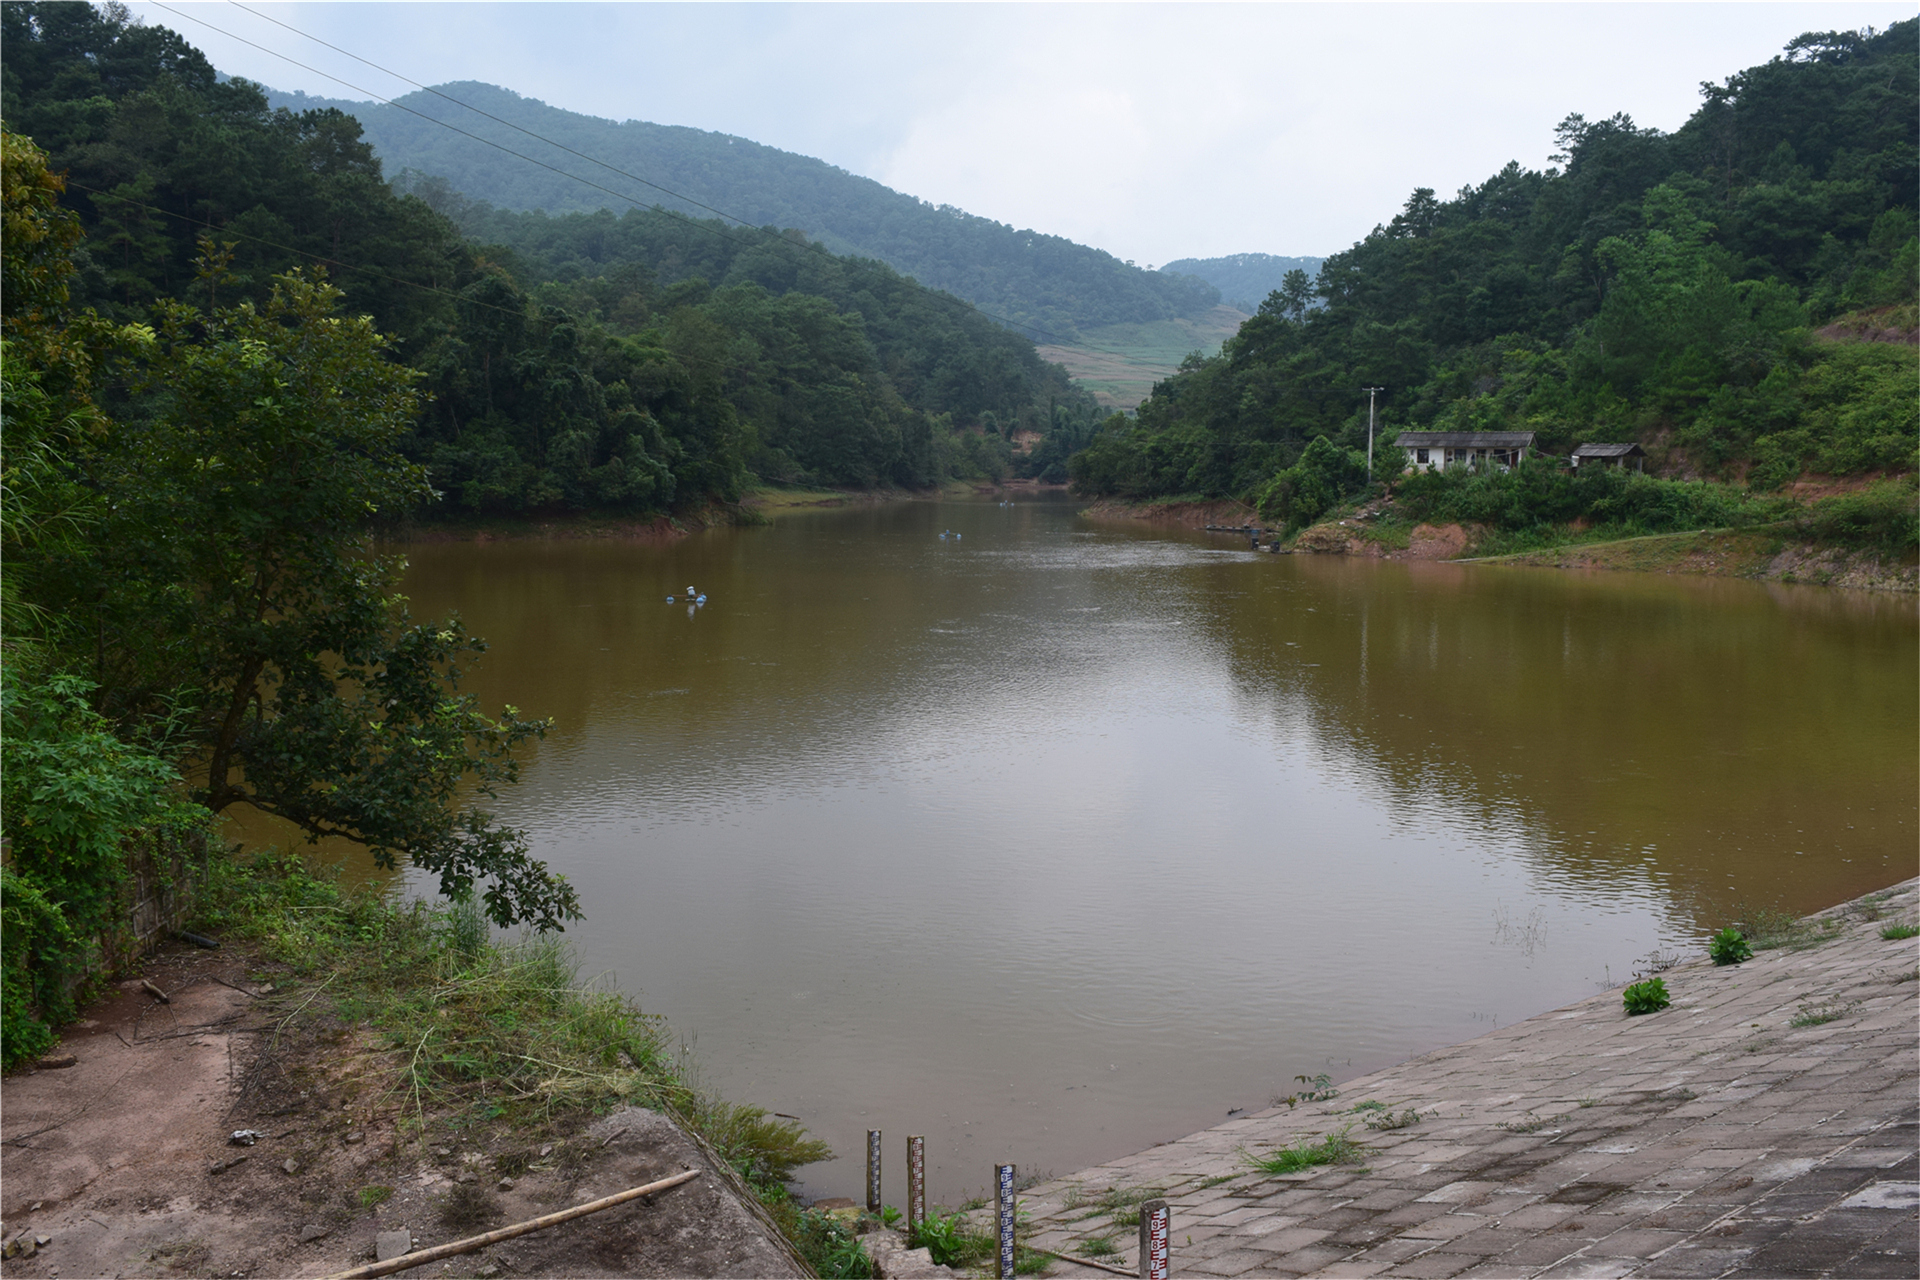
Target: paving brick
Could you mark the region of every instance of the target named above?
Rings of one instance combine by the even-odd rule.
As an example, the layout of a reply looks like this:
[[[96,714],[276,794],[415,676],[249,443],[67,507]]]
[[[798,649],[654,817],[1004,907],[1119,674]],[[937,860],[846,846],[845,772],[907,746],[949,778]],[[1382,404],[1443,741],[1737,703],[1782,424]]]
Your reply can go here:
[[[1750,1250],[1698,1246],[1679,1249],[1648,1262],[1640,1268],[1639,1274],[1652,1280],[1698,1280],[1725,1275],[1743,1263]]]
[[[1196,1266],[1190,1268],[1183,1264],[1178,1269],[1184,1272],[1233,1277],[1247,1274],[1262,1275],[1275,1274],[1271,1269],[1273,1255],[1262,1250],[1238,1249],[1201,1259]]]
[[[1177,1192],[1176,1238],[1191,1223],[1196,1244],[1179,1252],[1178,1270],[1195,1275],[1524,1275],[1528,1274],[1686,1276],[1815,1268],[1862,1276],[1919,1274],[1920,1215],[1908,1210],[1838,1210],[1836,1204],[1871,1181],[1920,1181],[1912,1038],[1920,988],[1885,983],[1884,946],[1865,924],[1849,924],[1841,937],[1811,953],[1768,953],[1735,969],[1714,970],[1701,959],[1675,969],[1686,1000],[1664,1019],[1626,1020],[1613,995],[1599,996],[1347,1083],[1345,1092],[1439,1113],[1413,1130],[1369,1135],[1368,1171],[1338,1167],[1267,1179],[1238,1164],[1237,1148],[1315,1137],[1340,1122],[1332,1109],[1264,1112],[1035,1189],[1036,1231],[1063,1217],[1067,1186],[1167,1185]],[[1807,998],[1861,1001],[1859,1015],[1824,1028],[1790,1030],[1785,1024]],[[1534,1134],[1496,1127],[1528,1115],[1555,1118]],[[1920,885],[1899,886],[1901,911],[1920,908]]]

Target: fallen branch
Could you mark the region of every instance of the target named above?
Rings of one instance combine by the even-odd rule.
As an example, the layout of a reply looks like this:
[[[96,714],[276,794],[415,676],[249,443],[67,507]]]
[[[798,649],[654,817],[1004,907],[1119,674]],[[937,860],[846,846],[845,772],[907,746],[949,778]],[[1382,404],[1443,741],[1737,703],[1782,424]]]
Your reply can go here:
[[[473,1252],[492,1244],[595,1213],[614,1206],[671,1189],[700,1176],[701,1171],[696,1169],[567,1209],[475,1236],[338,1273],[328,1280],[365,1280],[410,1269],[451,1256]]]
[[[150,981],[144,978],[139,981],[140,987],[163,1004],[171,1004],[171,997],[159,987]]]

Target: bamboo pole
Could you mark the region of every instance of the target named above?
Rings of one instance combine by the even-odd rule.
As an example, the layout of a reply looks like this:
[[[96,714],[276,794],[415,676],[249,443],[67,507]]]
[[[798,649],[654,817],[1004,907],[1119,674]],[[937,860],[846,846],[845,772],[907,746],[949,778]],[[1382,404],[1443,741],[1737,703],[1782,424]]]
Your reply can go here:
[[[448,1257],[476,1251],[489,1245],[601,1211],[629,1201],[671,1189],[700,1176],[702,1171],[696,1169],[567,1209],[558,1211],[476,1236],[405,1254],[387,1261],[369,1264],[330,1276],[327,1280],[368,1280],[410,1269]]]

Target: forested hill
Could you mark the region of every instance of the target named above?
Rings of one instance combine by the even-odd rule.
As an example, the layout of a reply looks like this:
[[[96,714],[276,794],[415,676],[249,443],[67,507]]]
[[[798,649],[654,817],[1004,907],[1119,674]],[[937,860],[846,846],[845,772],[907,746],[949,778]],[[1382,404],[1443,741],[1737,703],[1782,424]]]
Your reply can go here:
[[[837,253],[876,258],[932,287],[947,290],[1000,317],[1044,331],[1049,340],[1074,337],[1083,328],[1199,315],[1220,301],[1216,290],[1200,280],[1138,269],[1100,250],[915,199],[821,161],[719,133],[631,120],[620,123],[563,110],[492,85],[462,81],[407,95],[390,106],[269,92],[269,103],[297,110],[332,107],[356,117],[390,177],[410,171],[444,179],[458,192],[504,210],[557,213],[653,206],[704,217],[716,209],[755,226],[797,229]],[[440,120],[594,184],[578,182],[435,123]],[[537,139],[447,100],[463,102],[536,134]],[[564,146],[646,181],[636,181],[567,153]]]
[[[754,481],[921,487],[956,478],[998,477],[1014,466],[1056,467],[1097,421],[1094,402],[1020,335],[877,262],[839,257],[781,234],[650,211],[578,215],[598,254],[478,246],[424,200],[393,191],[353,118],[330,109],[271,110],[259,85],[218,78],[203,55],[175,33],[90,5],[9,3],[0,10],[0,105],[7,129],[44,149],[85,236],[73,253],[72,303],[117,322],[160,326],[170,308],[267,304],[285,271],[321,265],[344,292],[348,315],[371,315],[394,361],[417,370],[422,402],[398,444],[443,497],[423,514],[529,515],[577,511],[640,516],[736,501]],[[156,407],[132,399],[108,408],[136,420]],[[1045,437],[1037,450],[1016,456],[1015,440]]]
[[[1624,115],[1593,121],[1571,115],[1559,126],[1557,167],[1538,173],[1513,164],[1448,199],[1421,188],[1359,244],[1326,260],[1311,291],[1272,295],[1215,359],[1191,362],[1140,407],[1137,422],[1114,421],[1074,464],[1075,479],[1090,492],[1142,497],[1180,493],[1247,495],[1266,490],[1321,435],[1338,451],[1366,447],[1368,387],[1381,387],[1380,428],[1389,441],[1399,429],[1535,431],[1540,448],[1563,455],[1581,441],[1640,442],[1667,475],[1734,478],[1767,489],[1810,471],[1832,475],[1914,471],[1916,459],[1916,198],[1920,193],[1920,19],[1877,33],[1808,33],[1771,61],[1704,88],[1699,110],[1673,134],[1640,127]],[[1847,332],[1901,341],[1843,341]]]
[[[1242,253],[1209,259],[1183,259],[1167,263],[1158,269],[1162,272],[1194,276],[1216,287],[1226,305],[1251,314],[1273,292],[1281,289],[1287,272],[1299,270],[1310,280],[1317,275],[1325,259],[1318,257],[1288,257],[1262,253]]]

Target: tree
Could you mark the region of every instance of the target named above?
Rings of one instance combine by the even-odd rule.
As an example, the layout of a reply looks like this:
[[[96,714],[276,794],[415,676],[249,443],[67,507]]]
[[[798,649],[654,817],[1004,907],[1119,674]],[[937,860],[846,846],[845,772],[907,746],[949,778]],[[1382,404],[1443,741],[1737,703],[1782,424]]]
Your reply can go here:
[[[485,797],[516,777],[515,749],[548,727],[508,709],[492,718],[457,690],[462,663],[485,648],[456,622],[414,624],[393,589],[401,561],[376,552],[366,531],[372,518],[426,500],[425,473],[396,450],[416,408],[412,371],[389,361],[370,319],[338,315],[341,294],[317,271],[277,277],[267,301],[201,311],[179,301],[160,304],[156,326],[121,331],[133,350],[103,366],[119,411],[57,437],[58,468],[98,499],[80,537],[55,540],[9,536],[9,578],[18,570],[30,606],[83,624],[65,635],[68,662],[90,665],[100,707],[121,730],[191,765],[204,780],[194,798],[214,814],[242,802],[294,822],[312,836],[339,835],[365,844],[387,868],[403,856],[438,876],[442,892],[463,898],[485,881],[484,905],[493,920],[551,929],[580,915],[574,889],[526,853],[524,836],[453,802],[463,782]],[[203,240],[199,274],[210,296],[221,278],[226,251]],[[37,207],[13,196],[15,165],[8,164],[9,211]]]

